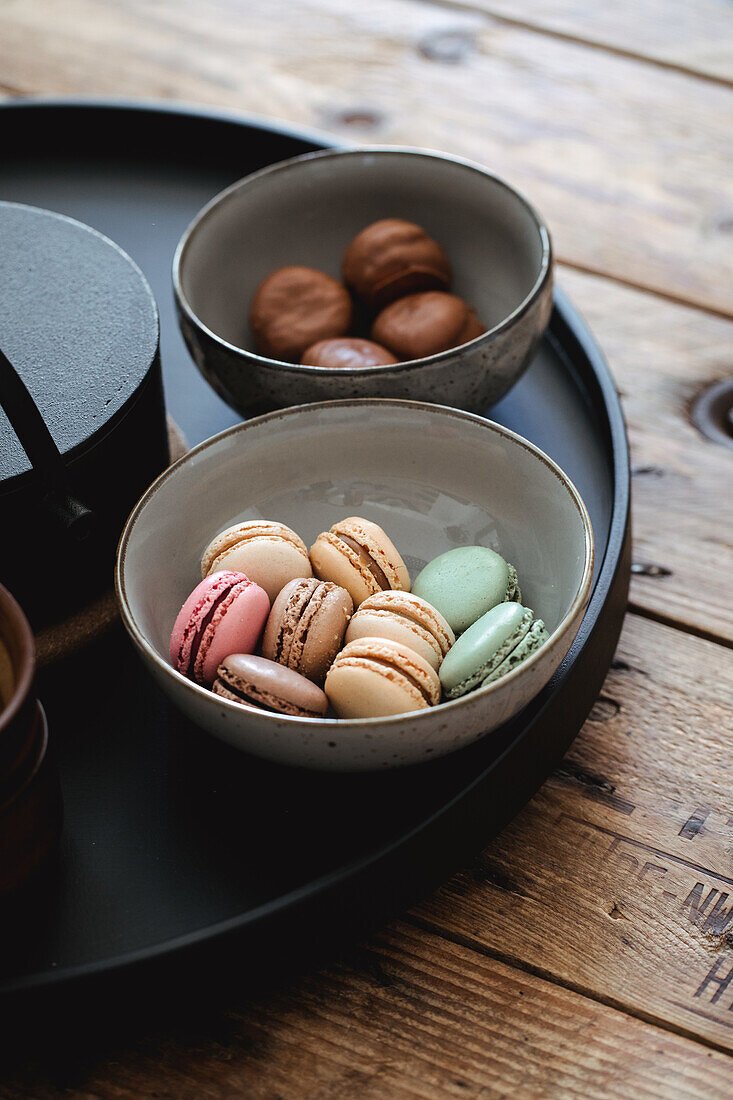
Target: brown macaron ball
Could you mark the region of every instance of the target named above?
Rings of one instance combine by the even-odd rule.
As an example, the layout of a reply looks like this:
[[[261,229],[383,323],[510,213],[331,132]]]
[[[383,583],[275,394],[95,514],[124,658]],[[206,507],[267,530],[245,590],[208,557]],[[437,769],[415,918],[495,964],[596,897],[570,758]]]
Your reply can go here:
[[[408,295],[390,304],[375,319],[371,333],[374,340],[382,344],[403,360],[423,358],[458,346],[475,338],[487,330],[473,311],[461,298],[437,290]]]
[[[348,337],[341,337],[316,342],[306,350],[301,359],[301,364],[319,366],[329,368],[355,368],[395,364],[399,361],[385,348],[367,339]]]
[[[441,246],[418,225],[401,219],[389,218],[374,222],[361,231],[348,246],[344,255],[342,268],[344,281],[370,309],[377,310],[405,295],[425,290],[445,289],[450,285],[451,275],[450,263]]]
[[[318,270],[300,266],[288,266],[274,271],[260,284],[252,300],[250,311],[250,324],[260,353],[269,357],[287,361],[298,362],[304,351],[318,341],[346,335],[352,321],[352,303],[349,293],[337,280]]]

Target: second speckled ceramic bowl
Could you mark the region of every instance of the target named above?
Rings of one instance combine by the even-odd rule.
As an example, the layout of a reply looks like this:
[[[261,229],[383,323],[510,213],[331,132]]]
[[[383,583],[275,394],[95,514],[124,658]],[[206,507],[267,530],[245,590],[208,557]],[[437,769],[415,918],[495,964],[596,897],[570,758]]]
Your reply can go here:
[[[174,258],[173,283],[182,332],[197,366],[222,398],[241,412],[249,415],[303,402],[360,397],[413,398],[480,412],[506,394],[530,361],[549,318],[552,302],[552,261],[549,231],[535,210],[512,187],[477,165],[436,153],[393,148],[371,148],[320,152],[288,160],[257,172],[232,185],[206,205],[183,235]],[[274,269],[291,264],[315,267],[340,279],[343,252],[356,233],[376,219],[400,217],[420,224],[444,246],[454,270],[452,290],[474,307],[488,330],[472,341],[439,354],[391,366],[331,369],[278,362],[257,354],[248,321],[249,306],[258,284]]]
[[[490,421],[451,409],[414,402],[356,401],[307,405],[254,419],[203,442],[161,476],[136,506],[123,533],[117,558],[116,584],[123,620],[147,667],[175,705],[198,724],[233,745],[275,761],[312,768],[352,771],[394,767],[435,758],[468,744],[515,715],[551,678],[575,638],[590,594],[594,541],[588,514],[573,484],[547,456],[521,437]],[[200,579],[199,558],[213,534],[239,519],[270,518],[287,523],[311,546],[319,532],[348,515],[361,515],[383,525],[402,555],[413,579],[428,560],[455,546],[478,544],[494,547],[517,567],[524,603],[544,619],[551,637],[540,650],[503,678],[460,699],[404,715],[353,720],[292,717],[229,702],[181,675],[169,662],[169,636],[180,605]]]

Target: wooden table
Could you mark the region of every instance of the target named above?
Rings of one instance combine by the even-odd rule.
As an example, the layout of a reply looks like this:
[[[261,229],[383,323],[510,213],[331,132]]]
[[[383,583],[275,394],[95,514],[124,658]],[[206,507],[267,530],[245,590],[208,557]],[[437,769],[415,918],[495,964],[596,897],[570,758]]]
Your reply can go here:
[[[431,898],[325,969],[294,977],[266,994],[231,996],[190,1020],[185,1011],[149,1031],[79,1037],[62,1048],[46,1035],[12,1067],[1,1090],[4,1097],[259,1097],[732,1096],[733,1090],[733,663],[731,450],[702,437],[689,415],[696,396],[731,372],[733,341],[733,23],[727,0],[619,0],[611,5],[563,0],[369,0],[363,4],[336,0],[5,0],[0,6],[0,86],[5,93],[117,94],[202,101],[319,127],[353,141],[421,144],[473,157],[506,176],[536,202],[553,228],[561,284],[584,313],[608,355],[628,417],[634,472],[634,568],[630,607],[616,660],[593,712],[561,768],[505,832]]]

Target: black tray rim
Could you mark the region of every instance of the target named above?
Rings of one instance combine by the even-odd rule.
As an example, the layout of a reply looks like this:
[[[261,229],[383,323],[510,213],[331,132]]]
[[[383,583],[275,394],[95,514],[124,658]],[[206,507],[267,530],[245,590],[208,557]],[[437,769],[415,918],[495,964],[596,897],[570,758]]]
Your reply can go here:
[[[561,289],[555,287],[553,313],[545,337],[562,359],[579,374],[602,407],[613,474],[612,518],[605,553],[596,563],[596,574],[588,607],[573,645],[552,681],[555,686],[582,653],[610,597],[625,599],[629,576],[630,512],[631,499],[630,460],[626,427],[618,393],[603,353],[581,315]],[[113,974],[157,960],[167,960],[189,949],[226,940],[231,936],[261,926],[264,922],[328,897],[334,889],[374,871],[423,834],[429,832],[478,789],[525,735],[522,730],[498,757],[438,810],[382,847],[354,863],[334,870],[247,912],[144,948],[78,965],[21,975],[0,983],[0,995],[34,992]],[[51,112],[151,114],[219,123],[328,148],[348,147],[325,133],[227,109],[209,108],[201,105],[150,99],[132,100],[122,97],[65,97],[31,96],[0,103],[0,125],[7,114],[42,108]],[[529,799],[523,796],[503,823],[508,822]],[[579,731],[582,720],[567,739],[564,751]],[[615,646],[623,614],[613,629]],[[440,867],[436,883],[443,878]]]

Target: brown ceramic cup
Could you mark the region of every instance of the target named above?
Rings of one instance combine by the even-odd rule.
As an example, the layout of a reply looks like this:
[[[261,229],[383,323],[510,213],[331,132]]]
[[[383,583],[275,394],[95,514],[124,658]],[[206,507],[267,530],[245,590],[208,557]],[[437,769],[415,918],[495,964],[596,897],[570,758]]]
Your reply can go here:
[[[35,655],[33,634],[23,611],[9,592],[0,585],[0,900],[31,881],[48,862],[56,846],[61,826],[61,802],[57,771],[48,756],[48,731],[45,713],[34,691]]]

